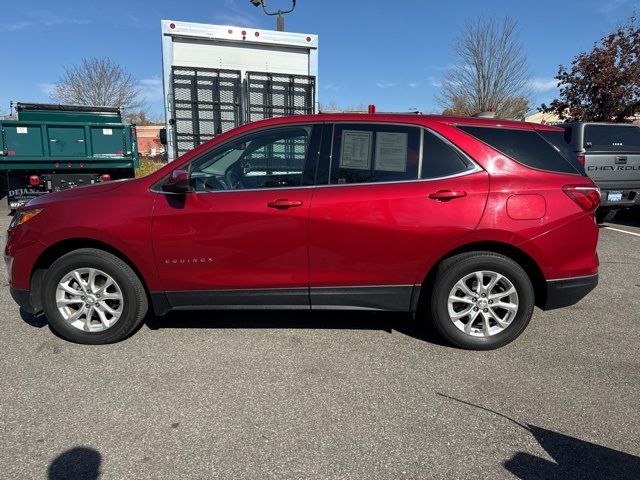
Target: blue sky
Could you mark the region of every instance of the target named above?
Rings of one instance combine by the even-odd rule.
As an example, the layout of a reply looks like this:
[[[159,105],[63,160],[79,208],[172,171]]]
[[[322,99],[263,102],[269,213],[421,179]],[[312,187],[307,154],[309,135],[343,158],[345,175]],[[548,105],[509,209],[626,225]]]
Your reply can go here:
[[[287,31],[319,34],[319,102],[345,107],[375,103],[379,110],[402,111],[414,108],[427,112],[440,110],[434,99],[446,69],[454,63],[452,43],[466,19],[484,15],[510,16],[518,21],[522,40],[529,58],[536,105],[553,98],[556,91],[554,77],[559,64],[567,65],[579,50],[590,49],[593,43],[640,8],[640,0],[539,0],[532,2],[517,0],[397,1],[355,0],[298,0],[296,11],[286,17]],[[23,0],[3,2],[0,29],[3,57],[0,79],[0,113],[7,113],[9,101],[48,101],[50,88],[67,65],[72,65],[89,56],[107,56],[127,69],[137,78],[145,99],[153,112],[162,113],[160,18],[270,29],[275,27],[275,19],[265,15],[246,0]],[[290,0],[269,0],[270,7],[288,7]]]

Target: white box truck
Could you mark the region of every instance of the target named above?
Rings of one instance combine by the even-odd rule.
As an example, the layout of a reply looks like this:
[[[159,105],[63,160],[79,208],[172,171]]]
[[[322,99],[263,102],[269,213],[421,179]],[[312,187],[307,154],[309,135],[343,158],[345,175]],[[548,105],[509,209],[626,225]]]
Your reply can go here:
[[[318,53],[318,35],[273,31],[233,26],[192,23],[169,20],[161,20],[167,154],[170,161],[217,135],[242,124],[272,117],[300,114],[311,114],[317,111]]]

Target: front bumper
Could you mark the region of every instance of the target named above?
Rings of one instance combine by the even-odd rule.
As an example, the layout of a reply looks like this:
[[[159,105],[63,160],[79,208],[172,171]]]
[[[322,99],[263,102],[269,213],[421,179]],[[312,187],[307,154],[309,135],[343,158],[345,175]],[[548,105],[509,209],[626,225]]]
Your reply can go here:
[[[24,290],[18,289],[10,285],[10,293],[14,301],[25,311],[31,314],[38,314],[43,310],[39,302],[34,302],[32,296],[32,292],[29,290]]]
[[[598,282],[598,274],[594,275],[555,280],[548,280],[546,283],[546,299],[542,310],[550,310],[570,306],[575,304],[583,298],[597,286]]]

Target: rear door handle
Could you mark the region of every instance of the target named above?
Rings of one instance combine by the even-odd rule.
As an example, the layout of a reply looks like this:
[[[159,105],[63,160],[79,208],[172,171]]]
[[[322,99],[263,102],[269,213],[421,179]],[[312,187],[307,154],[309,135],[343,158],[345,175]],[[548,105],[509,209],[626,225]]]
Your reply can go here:
[[[468,194],[464,191],[440,190],[429,194],[428,198],[436,200],[445,201],[466,196]]]
[[[279,199],[267,203],[267,207],[271,208],[280,209],[286,209],[294,207],[298,207],[303,205],[303,202],[299,200]]]

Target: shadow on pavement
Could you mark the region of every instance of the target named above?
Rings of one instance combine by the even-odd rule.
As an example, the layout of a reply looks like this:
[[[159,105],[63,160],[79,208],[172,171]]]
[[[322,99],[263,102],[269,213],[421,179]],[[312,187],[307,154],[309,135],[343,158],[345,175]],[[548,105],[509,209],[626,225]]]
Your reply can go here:
[[[591,478],[614,479],[640,479],[640,457],[636,456],[588,442],[529,424],[525,427],[535,438],[541,446],[553,459],[552,461],[524,452],[518,452],[510,459],[504,463],[504,467],[510,472],[519,478],[527,480],[532,479],[582,479]]]
[[[211,311],[172,312],[163,317],[151,317],[146,320],[147,326],[153,330],[164,328],[192,328],[227,329],[231,328],[246,329],[258,328],[263,329],[341,329],[364,330],[380,330],[391,334],[394,330],[411,337],[438,345],[448,346],[425,321],[415,320],[410,314],[393,312],[350,311],[264,310],[219,310]]]
[[[430,327],[426,321],[413,319],[411,314],[399,312],[343,311],[269,310],[213,310],[211,311],[192,311],[172,312],[162,317],[148,315],[144,323],[152,330],[167,328],[230,329],[325,329],[380,330],[391,334],[394,330],[405,335],[433,344],[450,347]],[[32,327],[41,328],[49,324],[45,315],[33,315],[21,309],[20,314],[23,321]],[[136,328],[132,333],[133,336],[140,328]],[[55,336],[59,336],[55,331],[51,330]]]
[[[617,226],[640,227],[640,208],[636,208],[632,209],[619,211],[616,215],[611,221],[606,223],[613,226]]]
[[[53,460],[48,469],[48,480],[95,480],[99,478],[100,474],[101,456],[99,452],[91,448],[83,447],[76,447],[62,453]]]
[[[565,480],[594,478],[628,480],[640,478],[640,457],[585,441],[563,434],[530,424],[523,424],[499,412],[437,392],[439,396],[500,416],[517,425],[530,433],[554,461],[524,452],[517,452],[503,464],[506,469],[518,478],[525,480],[541,479],[548,480],[561,479]]]

